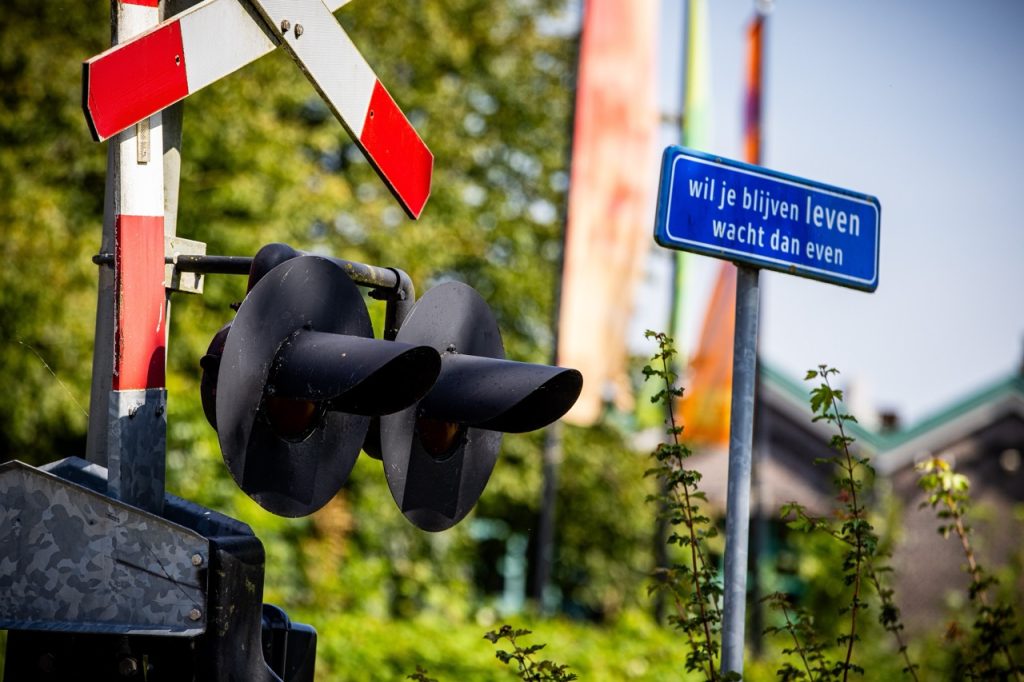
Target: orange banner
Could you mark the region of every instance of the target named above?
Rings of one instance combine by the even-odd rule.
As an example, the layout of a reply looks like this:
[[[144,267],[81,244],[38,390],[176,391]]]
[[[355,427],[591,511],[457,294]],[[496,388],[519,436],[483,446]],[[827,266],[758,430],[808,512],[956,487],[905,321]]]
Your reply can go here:
[[[684,438],[688,443],[712,445],[727,445],[729,440],[734,329],[735,325],[736,267],[730,263],[722,262],[704,318],[701,336],[697,350],[690,360],[690,372],[682,401],[682,422],[685,428]]]
[[[682,417],[685,428],[684,436],[688,442],[702,445],[727,446],[729,441],[734,330],[735,324],[736,266],[724,261],[720,266],[714,289],[708,303],[697,351],[691,359],[689,376],[681,407]],[[762,124],[764,16],[758,13],[748,26],[744,121],[744,160],[752,164],[760,164],[762,149]]]
[[[748,28],[747,39],[747,60],[744,123],[744,161],[757,165],[761,164],[762,146],[761,132],[762,126],[763,42],[765,20],[763,15],[757,14]]]
[[[565,420],[578,424],[592,424],[600,417],[604,402],[610,399],[623,409],[632,407],[632,395],[626,369],[626,334],[632,311],[632,302],[651,239],[657,171],[657,133],[659,120],[655,89],[657,0],[586,0],[581,41],[570,188],[558,335],[558,363],[579,369],[584,375],[583,393]]]

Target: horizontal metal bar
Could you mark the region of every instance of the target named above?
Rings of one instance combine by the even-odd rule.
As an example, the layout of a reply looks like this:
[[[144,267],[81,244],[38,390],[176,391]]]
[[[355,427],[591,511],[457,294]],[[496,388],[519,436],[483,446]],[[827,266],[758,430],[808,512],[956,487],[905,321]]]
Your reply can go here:
[[[414,295],[410,296],[411,283],[402,271],[392,268],[376,266],[343,259],[297,251],[297,255],[314,255],[330,260],[342,268],[354,283],[368,288],[392,290],[398,294],[399,299],[414,298]],[[253,261],[253,257],[180,254],[174,257],[166,257],[165,262],[174,264],[175,268],[183,272],[206,274],[223,274],[248,275]],[[114,257],[112,253],[98,253],[91,260],[98,265],[113,265]]]
[[[325,256],[319,256],[329,260],[341,267],[355,284],[373,288],[397,290],[401,282],[397,270],[390,268],[382,267]]]
[[[189,255],[181,254],[167,261],[173,263],[179,271],[205,274],[227,274],[248,275],[253,258],[249,257],[198,255]]]

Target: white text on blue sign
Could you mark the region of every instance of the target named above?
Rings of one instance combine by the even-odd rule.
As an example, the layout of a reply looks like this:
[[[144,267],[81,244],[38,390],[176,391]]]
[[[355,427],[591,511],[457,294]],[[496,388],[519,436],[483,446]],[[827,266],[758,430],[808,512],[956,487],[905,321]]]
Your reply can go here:
[[[669,147],[664,154],[655,233],[656,241],[664,247],[700,253],[868,291],[878,288],[880,206],[877,198],[676,147]]]

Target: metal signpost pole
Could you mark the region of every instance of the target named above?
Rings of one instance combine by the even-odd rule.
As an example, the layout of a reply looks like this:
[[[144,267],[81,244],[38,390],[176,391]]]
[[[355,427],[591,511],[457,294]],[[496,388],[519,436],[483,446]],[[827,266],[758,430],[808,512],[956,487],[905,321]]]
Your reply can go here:
[[[747,573],[751,467],[757,360],[757,332],[759,313],[759,269],[740,265],[737,274],[736,315],[734,342],[733,373],[729,450],[724,581],[724,607],[722,629],[722,670],[742,673],[743,664]]]
[[[878,288],[881,205],[875,197],[681,147],[669,147],[664,153],[654,238],[660,246],[734,261],[738,267],[728,479],[721,667],[724,672],[742,672],[743,665],[753,427],[757,362],[757,331],[759,312],[759,270],[763,268],[869,292]]]

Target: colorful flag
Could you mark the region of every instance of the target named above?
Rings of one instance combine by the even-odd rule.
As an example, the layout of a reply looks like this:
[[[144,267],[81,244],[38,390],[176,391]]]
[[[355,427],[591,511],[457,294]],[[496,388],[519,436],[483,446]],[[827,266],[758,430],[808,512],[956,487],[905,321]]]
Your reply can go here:
[[[684,37],[684,73],[681,141],[684,146],[700,150],[707,150],[712,143],[713,125],[710,84],[711,67],[710,62],[708,11],[706,0],[688,0],[686,8],[686,29]],[[691,289],[687,284],[687,263],[693,257],[682,251],[675,251],[674,256],[674,276],[670,332],[675,340],[679,361],[685,364],[689,350],[684,344],[684,313],[694,302]]]
[[[584,7],[578,78],[572,164],[558,334],[558,363],[579,369],[584,375],[583,393],[565,419],[573,424],[593,424],[600,416],[605,401],[611,399],[622,409],[630,409],[632,398],[626,365],[626,336],[634,296],[649,245],[658,167],[656,149],[658,122],[655,85],[658,2],[654,0],[586,0]]]
[[[691,443],[713,446],[727,446],[729,439],[734,328],[735,323],[736,266],[724,261],[719,268],[714,289],[709,300],[698,347],[690,362],[690,371],[681,408],[686,440]],[[761,159],[762,65],[764,18],[762,14],[756,14],[748,29],[744,123],[744,158],[748,163],[759,164]]]
[[[735,328],[736,266],[724,261],[720,267],[704,318],[699,344],[690,361],[690,372],[681,407],[686,442],[704,445],[719,446],[727,445],[729,437],[734,328]]]
[[[765,20],[763,14],[756,14],[748,29],[747,42],[746,89],[744,120],[744,161],[757,165],[761,164],[762,146],[761,133],[762,123],[763,41]]]
[[[713,128],[710,81],[711,69],[710,57],[708,12],[706,0],[689,0],[687,8],[686,53],[685,60],[683,126],[682,135],[683,145],[691,148],[702,149],[711,143]]]
[[[707,150],[712,146],[713,122],[710,82],[711,68],[709,41],[708,9],[706,0],[687,0],[685,4],[685,27],[683,33],[683,58],[682,101],[680,139],[681,144],[694,149]],[[694,336],[688,330],[691,315],[703,301],[698,290],[694,286],[692,269],[698,256],[681,251],[671,251],[672,265],[671,294],[668,329],[677,351],[674,370],[682,372],[685,377]],[[644,382],[635,412],[637,424],[640,428],[657,427],[663,424],[665,416],[663,407],[651,403],[651,399],[660,388],[653,382]]]

